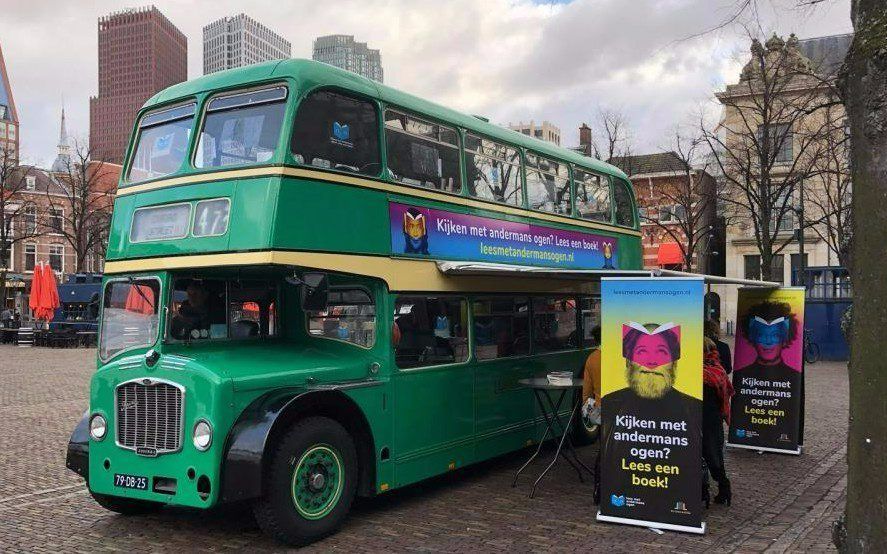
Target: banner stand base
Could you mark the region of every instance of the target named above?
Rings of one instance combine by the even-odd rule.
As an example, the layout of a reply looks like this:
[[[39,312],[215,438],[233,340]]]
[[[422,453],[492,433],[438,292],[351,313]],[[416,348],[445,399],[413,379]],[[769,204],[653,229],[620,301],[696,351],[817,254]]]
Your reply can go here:
[[[671,531],[675,531],[701,535],[705,533],[706,523],[702,522],[700,527],[693,527],[657,522],[640,520],[603,515],[599,510],[595,519],[599,521],[637,526]]]
[[[728,442],[725,444],[728,447],[759,451],[793,455],[801,455],[803,446],[799,446],[797,450],[781,449],[775,448],[732,443]]]

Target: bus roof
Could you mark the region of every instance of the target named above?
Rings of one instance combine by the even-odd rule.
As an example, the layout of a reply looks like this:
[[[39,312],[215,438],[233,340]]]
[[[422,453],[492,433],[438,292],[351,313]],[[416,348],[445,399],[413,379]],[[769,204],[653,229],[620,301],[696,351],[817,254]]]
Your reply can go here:
[[[171,86],[156,94],[145,103],[145,109],[185,97],[222,89],[228,89],[279,78],[290,78],[297,82],[302,92],[321,87],[334,87],[354,92],[443,122],[447,122],[488,137],[508,142],[544,155],[550,156],[617,177],[626,178],[625,174],[617,167],[573,151],[482,120],[478,117],[465,114],[324,63],[303,59],[288,59],[261,63],[211,74]]]

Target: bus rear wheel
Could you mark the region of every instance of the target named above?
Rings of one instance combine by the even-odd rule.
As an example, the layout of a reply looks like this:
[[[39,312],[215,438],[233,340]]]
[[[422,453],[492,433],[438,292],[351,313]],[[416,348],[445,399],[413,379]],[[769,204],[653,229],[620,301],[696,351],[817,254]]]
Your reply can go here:
[[[150,513],[159,510],[164,504],[154,502],[113,496],[90,492],[91,496],[99,505],[108,510],[126,516],[140,515]]]
[[[336,531],[341,525],[348,513],[356,491],[358,473],[356,448],[348,431],[336,421],[323,417],[309,417],[298,422],[276,443],[263,485],[263,497],[254,504],[254,512],[257,522],[264,532],[287,544],[297,546],[307,545]]]

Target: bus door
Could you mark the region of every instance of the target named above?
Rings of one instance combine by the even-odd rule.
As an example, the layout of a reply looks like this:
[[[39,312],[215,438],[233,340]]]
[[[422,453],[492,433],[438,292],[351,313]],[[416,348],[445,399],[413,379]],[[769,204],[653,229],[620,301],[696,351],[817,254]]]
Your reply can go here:
[[[404,485],[472,463],[474,459],[474,373],[469,360],[468,325],[468,303],[465,297],[454,295],[404,295],[395,296],[393,312],[392,337],[395,367],[392,372],[394,387],[394,448],[392,454],[396,464],[397,485]]]

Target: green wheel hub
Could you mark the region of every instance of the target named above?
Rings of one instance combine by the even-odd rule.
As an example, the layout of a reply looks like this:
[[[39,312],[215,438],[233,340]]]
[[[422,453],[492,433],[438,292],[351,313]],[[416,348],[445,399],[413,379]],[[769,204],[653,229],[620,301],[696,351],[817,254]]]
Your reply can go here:
[[[340,454],[330,446],[323,444],[319,444],[308,448],[295,465],[291,486],[291,493],[294,504],[299,514],[304,518],[314,520],[323,518],[331,512],[340,499],[344,483],[344,469]]]

